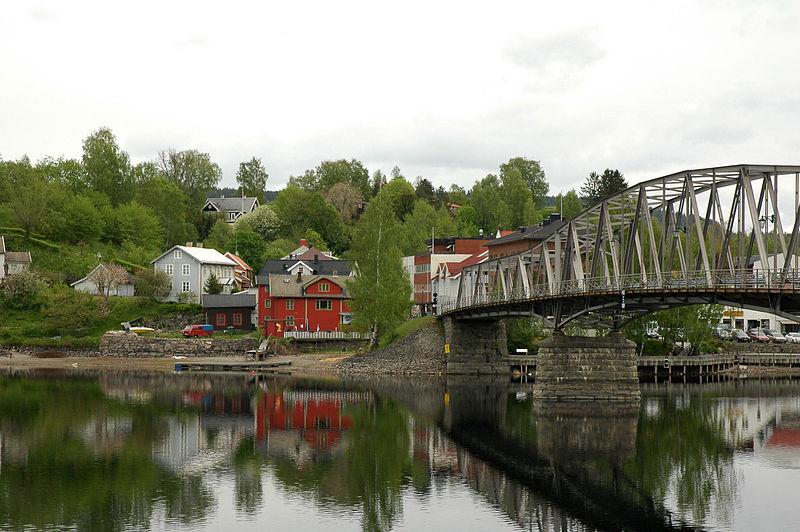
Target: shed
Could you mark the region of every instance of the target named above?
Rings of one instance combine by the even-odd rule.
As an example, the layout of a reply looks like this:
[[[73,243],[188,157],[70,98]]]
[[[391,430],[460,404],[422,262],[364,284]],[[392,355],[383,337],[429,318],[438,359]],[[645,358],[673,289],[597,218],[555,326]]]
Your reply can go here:
[[[230,327],[241,330],[254,330],[254,315],[256,308],[256,295],[246,293],[239,293],[237,294],[207,294],[202,296],[202,305],[206,314],[206,322],[213,325],[217,329],[224,329]]]

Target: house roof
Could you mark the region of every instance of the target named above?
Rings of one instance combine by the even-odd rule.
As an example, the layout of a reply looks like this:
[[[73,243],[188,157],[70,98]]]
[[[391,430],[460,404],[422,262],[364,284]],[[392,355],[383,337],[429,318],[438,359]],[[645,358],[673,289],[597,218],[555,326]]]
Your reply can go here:
[[[448,273],[451,278],[458,276],[464,268],[487,261],[488,259],[488,250],[483,250],[470,256],[460,262],[445,262],[440,264],[437,273],[437,278],[442,269],[446,268]]]
[[[310,261],[302,261],[295,259],[290,260],[269,260],[265,261],[257,277],[257,284],[267,284],[266,276],[273,274],[285,274],[292,269],[298,264],[302,264],[304,268],[304,273],[309,273],[315,275],[338,275],[345,276],[350,275],[352,269],[349,261],[343,260],[319,260],[318,262]]]
[[[6,251],[4,237],[2,236],[0,236],[0,253],[5,253]]]
[[[256,296],[252,294],[206,294],[202,296],[202,306],[205,308],[250,308],[256,306]]]
[[[346,286],[346,280],[350,277],[346,276],[320,275],[314,275],[307,277],[303,277],[299,283],[294,275],[285,275],[273,274],[268,276],[269,281],[269,291],[270,297],[304,297],[306,288],[320,280],[325,279],[341,287],[343,292],[341,295],[316,295],[313,297],[340,298],[350,298],[349,292]]]
[[[300,260],[314,260],[316,256],[320,261],[327,260],[336,260],[338,259],[329,252],[323,251],[311,245],[306,251],[294,255],[294,258]]]
[[[524,227],[505,236],[491,240],[484,245],[488,246],[492,246],[509,243],[521,240],[543,240],[549,237],[557,230],[567,223],[565,220],[556,220],[544,226],[537,225]]]
[[[240,257],[233,253],[226,252],[224,256],[230,259],[236,263],[242,268],[246,270],[252,271],[252,267],[251,267]]]
[[[22,252],[5,252],[5,257],[6,263],[32,263],[32,258],[30,252],[26,251]]]
[[[123,273],[125,277],[124,284],[131,284],[133,281],[133,279],[129,272],[121,266],[114,264],[99,264],[94,268],[84,277],[70,284],[70,286],[74,286],[91,278],[95,272],[101,268],[105,268],[112,267],[122,275]]]
[[[219,198],[207,198],[204,209],[210,204],[218,210],[226,212],[249,212],[255,209],[258,205],[258,201],[256,197],[249,197],[239,198],[233,197],[229,198],[221,197]]]
[[[202,264],[214,264],[232,266],[236,266],[235,262],[218,251],[211,248],[203,248],[183,246],[174,246],[152,261],[151,264],[156,262],[174,250],[178,249],[192,257]]]

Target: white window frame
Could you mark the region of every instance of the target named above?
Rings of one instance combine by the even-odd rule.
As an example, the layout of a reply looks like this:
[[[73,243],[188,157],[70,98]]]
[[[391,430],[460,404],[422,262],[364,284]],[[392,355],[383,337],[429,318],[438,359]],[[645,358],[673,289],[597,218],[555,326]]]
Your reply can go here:
[[[190,276],[191,274],[191,265],[189,264],[182,264],[182,275],[185,276]]]
[[[166,275],[172,276],[174,273],[174,265],[172,264],[166,264],[164,267],[164,271]]]
[[[181,286],[182,290],[182,292],[190,292],[191,288],[190,282],[188,281],[183,281]]]
[[[174,259],[182,259],[182,250],[175,250],[173,256]]]
[[[332,304],[332,300],[330,299],[319,299],[315,300],[315,310],[322,311],[327,311],[332,310],[333,305]],[[327,308],[322,308],[321,304],[325,302]]]

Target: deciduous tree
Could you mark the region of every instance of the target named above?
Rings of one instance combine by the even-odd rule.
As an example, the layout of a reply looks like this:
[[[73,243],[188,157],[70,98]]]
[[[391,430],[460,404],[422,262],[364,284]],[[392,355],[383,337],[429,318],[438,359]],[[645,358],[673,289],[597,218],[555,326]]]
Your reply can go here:
[[[255,197],[262,203],[264,200],[264,194],[268,178],[268,174],[259,158],[253,157],[248,161],[240,163],[236,177],[238,183],[246,196]]]
[[[505,176],[515,169],[525,182],[532,195],[537,208],[542,206],[544,198],[546,197],[549,190],[549,185],[546,179],[545,174],[538,160],[537,161],[520,157],[510,158],[508,162],[500,165],[500,174],[501,180],[505,180]]]
[[[326,200],[337,209],[345,221],[352,221],[358,211],[359,204],[363,199],[361,192],[349,183],[342,183],[335,184],[323,194]]]
[[[266,242],[273,240],[278,236],[280,229],[280,223],[276,214],[270,206],[262,205],[255,210],[242,216],[236,223],[237,227],[242,226],[246,226],[261,237]]]
[[[133,197],[133,183],[130,162],[128,154],[121,150],[112,131],[107,128],[100,128],[84,139],[82,162],[89,187],[98,192],[105,194],[111,201],[114,206],[130,201]]]

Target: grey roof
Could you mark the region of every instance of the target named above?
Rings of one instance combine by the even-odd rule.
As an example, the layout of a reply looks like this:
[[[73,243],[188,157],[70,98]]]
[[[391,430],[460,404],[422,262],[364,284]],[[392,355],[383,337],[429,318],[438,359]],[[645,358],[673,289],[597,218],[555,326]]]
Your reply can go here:
[[[133,284],[133,276],[122,266],[114,264],[99,264],[94,268],[84,277],[70,284],[73,287],[83,282],[88,280],[100,269],[112,268],[114,272],[118,272],[121,278],[117,279],[127,285]]]
[[[340,295],[333,294],[329,295],[326,294],[314,295],[314,297],[337,299],[350,297],[346,282],[351,277],[347,276],[319,275],[307,276],[302,277],[300,282],[297,282],[297,277],[293,275],[274,275],[269,275],[269,293],[270,297],[301,297],[305,296],[305,289],[312,284],[322,279],[328,280],[338,285],[343,289],[343,293]]]
[[[30,252],[25,251],[23,252],[6,252],[5,255],[7,263],[32,263],[32,258]]]
[[[233,295],[225,294],[206,294],[202,296],[202,306],[205,308],[250,308],[256,306],[256,296],[253,294],[237,294]]]
[[[257,284],[267,284],[268,280],[266,277],[272,274],[284,274],[295,265],[301,261],[311,269],[310,274],[315,275],[338,275],[345,276],[350,275],[352,268],[350,262],[345,260],[320,260],[316,262],[309,260],[299,261],[298,259],[293,259],[289,260],[268,260],[264,262],[257,278],[263,278],[263,283],[257,279]]]
[[[524,227],[517,231],[505,236],[488,241],[485,246],[493,246],[499,244],[503,244],[520,240],[543,240],[549,237],[557,230],[568,222],[563,220],[558,220],[543,226],[536,225]]]
[[[5,253],[6,251],[4,237],[2,236],[0,236],[0,253]]]
[[[220,198],[207,198],[206,203],[212,203],[218,210],[226,212],[249,212],[255,209],[258,201],[256,197],[247,197],[243,198],[229,197],[231,198],[224,197]]]

